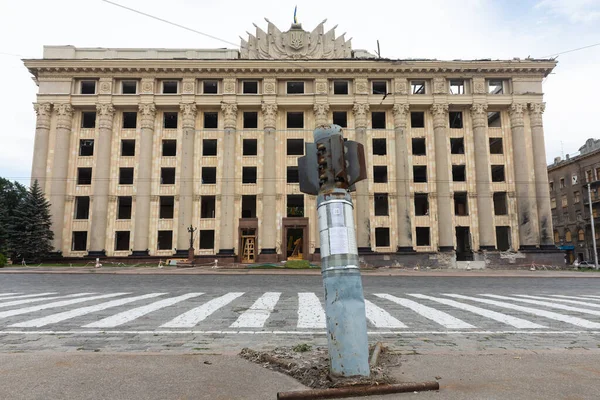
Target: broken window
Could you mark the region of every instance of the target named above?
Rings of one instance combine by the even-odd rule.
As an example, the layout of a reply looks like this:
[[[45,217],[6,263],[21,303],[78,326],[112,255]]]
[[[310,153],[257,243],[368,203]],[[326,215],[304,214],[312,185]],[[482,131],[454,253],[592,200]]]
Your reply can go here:
[[[304,82],[300,81],[289,81],[291,82],[287,82],[287,94],[303,94],[304,92]]]
[[[161,179],[160,183],[163,185],[171,185],[175,184],[175,178],[176,172],[175,168],[171,167],[162,167],[161,170]]]
[[[465,94],[465,87],[464,80],[450,80],[450,94],[455,95],[461,95]]]
[[[166,140],[162,140],[162,156],[165,157],[171,157],[176,156],[177,147],[177,143],[176,140],[168,139],[164,139]]]
[[[424,80],[414,80],[416,81],[411,81],[411,92],[413,95],[422,94],[426,94],[426,85]]]
[[[130,231],[116,231],[115,234],[115,251],[126,251],[130,249]]]
[[[213,230],[200,230],[199,239],[199,248],[202,249],[208,250],[210,249],[214,249],[215,245],[214,243],[215,241],[215,231]]]
[[[160,230],[162,231],[158,231],[157,242],[157,249],[160,250],[171,250],[173,246],[172,245],[172,236],[173,232],[170,230]]]
[[[349,93],[348,88],[348,81],[342,80],[337,80],[333,82],[334,95],[346,95]]]
[[[164,112],[163,128],[168,129],[176,129],[178,126],[178,113],[176,112]]]
[[[425,166],[413,166],[413,179],[415,183],[420,183],[427,182],[427,167]]]
[[[452,129],[462,129],[463,127],[463,113],[459,111],[450,111],[449,114],[449,127]]]
[[[488,127],[501,127],[501,117],[500,112],[488,112],[487,116],[488,120]]]
[[[386,95],[387,93],[387,82],[385,81],[373,81],[372,84],[372,94],[377,95]]]
[[[549,183],[549,188],[550,192],[554,191],[554,184],[551,180]]]
[[[465,150],[464,149],[464,138],[450,138],[450,142],[451,154],[464,154]]]
[[[174,214],[174,196],[159,196],[159,219],[172,219]]]
[[[77,196],[75,199],[75,206],[74,219],[84,219],[84,220],[89,218],[90,198],[89,196]]]
[[[243,139],[242,144],[242,151],[244,156],[256,156],[257,154],[257,139]]]
[[[201,213],[200,218],[205,219],[215,218],[216,210],[216,198],[213,194],[208,196],[201,196]]]
[[[94,140],[92,139],[81,139],[79,142],[79,156],[93,156],[94,148]]]
[[[385,227],[377,227],[379,228],[375,228],[375,243],[376,247],[389,247],[390,245],[390,232],[389,228]]]
[[[304,153],[304,140],[302,139],[287,139],[287,155],[303,155]]]
[[[561,198],[561,204],[563,208],[566,208],[568,205],[568,200],[567,195],[562,195]]]
[[[430,228],[428,227],[416,227],[416,245],[419,246],[430,246]]]
[[[73,231],[72,236],[72,243],[71,250],[74,251],[85,251],[87,248],[87,231]]]
[[[92,168],[86,167],[79,167],[78,169],[77,182],[78,185],[91,185],[92,177]]]
[[[132,196],[119,196],[117,200],[117,219],[124,220],[131,219],[132,211]]]
[[[503,80],[488,80],[488,93],[491,94],[502,94],[504,93]]]
[[[565,188],[565,180],[564,178],[560,178],[559,185],[560,183],[560,188],[563,189]]]
[[[454,209],[455,215],[460,216],[464,216],[468,215],[468,199],[467,192],[455,192],[454,195]]]
[[[122,81],[121,84],[121,88],[122,94],[137,94],[137,81]]]
[[[579,229],[578,232],[578,240],[580,241],[584,241],[585,239],[585,234],[583,229]]]
[[[287,112],[287,128],[296,129],[300,129],[304,128],[304,113],[302,112]]]
[[[551,200],[551,208],[554,209],[558,206],[557,205],[556,198],[552,197]]]
[[[387,166],[373,166],[374,183],[387,183],[388,179],[387,174]]]
[[[242,195],[242,199],[241,203],[242,213],[241,218],[256,218],[256,195]]]
[[[304,195],[287,195],[287,217],[304,217]]]
[[[177,94],[178,92],[178,81],[163,81],[162,83],[163,89],[162,93],[165,94]]]
[[[503,139],[501,138],[489,138],[490,155],[491,154],[503,154]]]
[[[462,182],[466,181],[466,170],[465,165],[452,165],[452,178],[454,182]]]
[[[80,94],[92,94],[92,95],[96,93],[96,81],[81,81],[80,84]]]
[[[415,215],[418,216],[424,216],[429,215],[429,204],[428,193],[415,193],[414,196]]]
[[[130,167],[122,167],[120,168],[119,169],[119,184],[124,185],[129,185],[133,184],[134,178],[134,168]]]
[[[85,111],[87,112],[82,112],[82,123],[81,127],[87,129],[91,128],[95,128],[96,124],[96,112],[92,111]]]
[[[287,180],[286,178],[287,183],[299,183],[299,171],[298,167],[294,166],[288,166],[287,169]]]
[[[376,216],[385,216],[389,215],[389,209],[388,194],[386,193],[375,193],[374,196],[374,211]]]
[[[137,126],[137,112],[123,112],[123,126],[122,124],[123,129],[135,129]]]
[[[216,139],[203,139],[202,144],[203,151],[202,152],[203,156],[217,156],[217,148],[218,140]]]
[[[496,246],[499,251],[505,251],[509,250],[511,246],[510,233],[510,226],[496,226],[496,238],[497,244]]]
[[[218,112],[204,112],[204,125],[203,125],[205,129],[214,129],[218,128]]]
[[[424,112],[412,112],[410,113],[411,117],[411,128],[424,128],[424,123],[425,125],[424,118]]]
[[[202,184],[216,184],[216,167],[202,167]]]
[[[415,155],[426,155],[426,139],[424,138],[413,138],[412,141],[412,154]]]
[[[257,181],[257,167],[242,167],[242,183],[245,184],[255,184]]]
[[[375,138],[377,139],[372,139],[373,150],[373,154],[376,155],[382,155],[382,156],[387,154],[387,142],[385,138]]]
[[[508,213],[507,198],[507,193],[505,192],[495,192],[494,194],[493,192],[494,214],[497,215],[507,215]]]
[[[386,127],[386,116],[385,112],[373,112],[371,113],[372,121],[372,129],[385,129]]]
[[[334,111],[333,114],[333,124],[339,125],[339,126],[344,128],[347,127],[347,112],[343,111]]]
[[[243,128],[246,129],[256,129],[258,126],[258,112],[243,112]]]
[[[214,80],[205,80],[207,81],[203,81],[203,94],[218,94],[218,81]]]
[[[492,165],[491,168],[492,182],[504,182],[505,180],[505,170],[504,165]]]
[[[121,156],[126,157],[135,156],[135,139],[125,139],[121,140]]]
[[[581,199],[580,192],[578,191],[574,191],[573,194],[574,202],[575,204],[580,203]]]
[[[258,94],[258,81],[243,81],[242,84],[242,90],[243,94]]]

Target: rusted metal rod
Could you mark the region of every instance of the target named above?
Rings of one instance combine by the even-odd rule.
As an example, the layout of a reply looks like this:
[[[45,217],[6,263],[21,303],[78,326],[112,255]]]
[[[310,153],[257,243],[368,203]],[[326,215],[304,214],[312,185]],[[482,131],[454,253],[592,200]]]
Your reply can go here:
[[[397,393],[421,391],[426,391],[439,390],[439,383],[435,381],[423,382],[377,385],[369,386],[359,386],[345,387],[326,389],[318,389],[302,391],[277,392],[277,400],[305,400],[328,399],[351,397],[356,397]]]

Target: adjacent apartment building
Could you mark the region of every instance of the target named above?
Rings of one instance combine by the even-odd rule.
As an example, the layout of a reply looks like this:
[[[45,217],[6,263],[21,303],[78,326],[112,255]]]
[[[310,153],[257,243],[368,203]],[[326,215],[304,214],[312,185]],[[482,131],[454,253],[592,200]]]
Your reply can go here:
[[[62,256],[163,257],[187,253],[190,227],[198,229],[194,241],[195,255],[247,262],[284,260],[288,258],[319,259],[319,244],[314,197],[299,192],[297,162],[316,125],[334,123],[343,127],[347,138],[365,144],[369,180],[358,184],[354,196],[359,252],[366,259],[405,262],[498,258],[509,249],[526,259],[542,257],[543,250],[555,248],[548,191],[542,115],[544,111],[542,81],[556,66],[555,60],[533,59],[455,61],[382,59],[351,47],[351,42],[320,24],[310,33],[295,23],[284,33],[269,21],[266,32],[259,28],[237,49],[121,49],[44,46],[44,58],[24,60],[39,88],[35,108],[37,119],[32,179],[38,179],[51,203],[55,248]]]
[[[584,145],[579,149],[579,154],[573,157],[567,156],[564,160],[559,157],[555,158],[554,163],[548,166],[548,175],[555,243],[565,254],[565,262],[571,264],[576,260],[594,262],[593,241],[599,242],[600,236],[598,221],[600,221],[600,198],[597,183],[600,179],[600,140],[588,139]],[[591,211],[594,218],[595,231],[592,235],[589,200],[590,196],[592,205]],[[590,184],[590,190],[588,196],[588,184]]]

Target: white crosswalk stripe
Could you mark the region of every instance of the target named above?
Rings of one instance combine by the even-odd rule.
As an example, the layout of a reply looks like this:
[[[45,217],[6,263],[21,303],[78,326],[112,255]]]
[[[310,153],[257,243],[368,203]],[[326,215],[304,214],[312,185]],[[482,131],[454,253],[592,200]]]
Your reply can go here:
[[[557,295],[551,295],[549,296],[561,298],[578,300],[595,301],[600,301],[600,299],[597,299],[579,296],[575,296]]]
[[[113,328],[124,324],[130,322],[147,314],[178,303],[182,301],[202,295],[204,293],[190,293],[183,295],[157,301],[148,305],[142,306],[116,314],[98,321],[85,325],[86,328]]]
[[[477,314],[493,320],[507,324],[519,329],[533,329],[546,328],[546,327],[523,319],[510,316],[505,314],[455,301],[447,299],[440,298],[419,294],[409,294],[409,295],[417,298],[430,300],[438,303],[443,304]]]
[[[153,293],[149,294],[115,300],[91,306],[83,307],[72,310],[59,313],[40,318],[35,319],[10,325],[12,327],[42,327],[47,325],[56,323],[102,310],[127,304],[136,301],[157,297],[166,294],[164,293]]]
[[[267,292],[260,297],[257,301],[234,322],[230,327],[235,328],[262,328],[273,311],[281,295],[281,292]]]
[[[34,306],[1,312],[0,313],[0,319],[23,314],[30,313],[46,309],[66,306],[81,303],[87,301],[97,300],[107,298],[120,296],[130,294],[125,292],[126,293],[114,293],[110,294],[79,298],[70,300],[65,300]]]
[[[23,293],[2,293],[1,295],[0,293],[0,298],[6,296],[8,296],[19,295]]]
[[[572,304],[581,305],[588,307],[596,308],[600,308],[600,304],[595,304],[587,302],[575,300],[558,298],[544,297],[540,296],[522,295],[516,295],[514,296],[532,299],[551,301],[555,301],[559,302]]]
[[[40,297],[52,295],[56,295],[58,293],[54,292],[48,292],[46,293],[33,294],[25,295],[20,295],[6,296],[0,297],[0,301],[9,300],[25,299],[30,298]]]
[[[444,294],[445,296],[478,302],[523,312],[528,313],[547,318],[590,329],[600,329],[600,324],[576,317],[574,317],[540,309],[532,308],[494,300],[478,298],[470,296],[466,296],[457,294]]]
[[[544,301],[534,300],[512,297],[498,295],[486,294],[481,295],[484,296],[504,300],[515,301],[529,304],[538,305],[546,307],[559,309],[568,311],[572,311],[582,313],[593,315],[600,316],[600,311],[596,310],[591,310],[560,304]]]
[[[366,317],[375,327],[380,328],[408,328],[405,324],[395,318],[389,313],[380,307],[379,307],[370,301],[365,299],[365,305]]]
[[[38,302],[46,301],[50,300],[63,299],[78,297],[87,296],[94,294],[95,293],[78,293],[76,294],[66,295],[62,296],[58,296],[39,298],[16,300],[4,303],[0,303],[0,308],[4,308],[11,307],[24,304],[28,304]]]
[[[163,328],[189,328],[195,326],[216,311],[244,294],[243,292],[232,292],[209,301],[206,303],[178,316],[172,320],[162,325]]]
[[[326,328],[326,317],[325,312],[318,297],[313,293],[310,292],[306,293],[298,293],[298,317],[297,328]]]
[[[424,317],[433,321],[449,329],[465,329],[474,328],[476,327],[446,313],[430,307],[422,305],[409,299],[400,298],[387,294],[375,294],[375,296],[391,301],[402,306],[410,309]]]
[[[589,297],[595,299],[600,299],[600,296],[590,295],[584,295],[582,296]]]

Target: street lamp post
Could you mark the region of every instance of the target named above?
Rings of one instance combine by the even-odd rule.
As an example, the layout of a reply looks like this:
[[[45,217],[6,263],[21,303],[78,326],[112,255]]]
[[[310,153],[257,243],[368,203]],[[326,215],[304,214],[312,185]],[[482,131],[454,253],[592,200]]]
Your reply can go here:
[[[188,260],[193,267],[194,263],[194,246],[193,248],[194,242],[194,234],[197,230],[197,228],[194,228],[191,224],[187,229],[187,230],[190,235],[190,240],[188,252]]]
[[[598,258],[596,241],[595,234],[594,218],[593,213],[593,208],[591,194],[591,183],[587,183],[588,193],[588,197],[590,217],[592,235],[592,239],[594,256],[594,268],[598,270]]]

